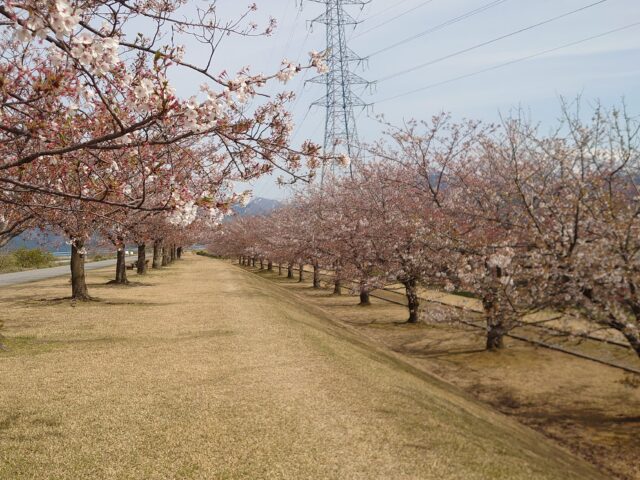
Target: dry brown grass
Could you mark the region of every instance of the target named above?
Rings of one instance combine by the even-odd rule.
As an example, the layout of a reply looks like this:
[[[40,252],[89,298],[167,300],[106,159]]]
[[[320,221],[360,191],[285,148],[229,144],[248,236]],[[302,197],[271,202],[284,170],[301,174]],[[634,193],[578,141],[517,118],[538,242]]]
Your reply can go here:
[[[75,306],[62,298],[69,293],[66,278],[1,289],[0,298],[9,352],[0,353],[0,478],[77,479],[273,478],[400,479],[590,479],[607,478],[536,433],[466,397],[457,390],[360,340],[349,330],[332,323],[323,312],[269,282],[222,262],[190,256],[163,272],[153,272],[137,287],[107,287],[112,272],[90,272],[91,293],[103,301]],[[339,298],[336,313],[355,308]]]
[[[298,284],[261,271],[260,276],[267,277],[328,312],[331,317],[352,326],[361,334],[399,354],[417,368],[436,375],[504,413],[552,438],[616,478],[640,480],[640,438],[637,433],[640,426],[640,378],[616,369],[553,351],[533,347],[517,340],[507,339],[507,350],[496,354],[484,350],[485,337],[482,331],[436,324],[398,325],[407,315],[406,307],[374,299],[372,307],[360,308],[356,306],[358,299],[350,296],[334,297],[326,290],[312,290],[308,283]],[[433,303],[425,303],[423,308],[436,314],[447,307]],[[629,350],[625,361],[639,369],[640,363]]]

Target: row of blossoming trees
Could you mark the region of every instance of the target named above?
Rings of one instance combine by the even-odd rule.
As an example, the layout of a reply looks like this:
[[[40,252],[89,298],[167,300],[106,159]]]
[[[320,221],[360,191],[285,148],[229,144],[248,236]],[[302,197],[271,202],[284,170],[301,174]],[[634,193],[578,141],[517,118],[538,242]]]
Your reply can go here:
[[[290,278],[294,264],[314,266],[314,286],[319,287],[321,269],[331,272],[336,294],[345,286],[356,286],[364,305],[372,289],[390,283],[402,283],[406,289],[410,322],[419,321],[419,286],[469,292],[482,300],[487,324],[487,348],[501,348],[504,336],[526,314],[549,308],[586,318],[599,328],[610,328],[621,332],[640,356],[640,191],[639,122],[624,111],[596,109],[588,122],[564,109],[564,117],[556,129],[544,134],[524,118],[512,118],[497,126],[484,126],[476,122],[454,123],[444,114],[424,123],[412,122],[400,128],[389,128],[386,140],[367,149],[371,160],[355,166],[353,176],[325,177],[323,184],[298,195],[294,200],[266,217],[244,218],[222,225],[211,242],[213,251],[249,262],[260,261],[288,266]]]
[[[186,244],[196,232],[211,226],[242,196],[234,193],[234,183],[280,170],[294,180],[304,160],[313,168],[318,162],[318,147],[308,142],[296,150],[289,147],[292,121],[286,107],[292,94],[265,95],[264,90],[269,83],[288,81],[303,68],[325,69],[321,56],[313,52],[306,68],[284,61],[271,75],[253,74],[247,67],[232,77],[215,63],[215,54],[225,38],[269,35],[275,26],[273,19],[262,30],[250,19],[256,4],[233,20],[222,20],[215,1],[197,2],[142,0],[28,0],[0,3],[0,247],[23,231],[36,228],[61,232],[72,246],[73,298],[88,299],[82,268],[88,239],[98,234],[123,253],[125,242],[135,242],[144,252],[144,245],[155,244],[157,257],[161,241],[167,245]],[[201,87],[188,98],[181,98],[172,87],[169,78],[182,78]],[[124,255],[117,274],[122,278]]]

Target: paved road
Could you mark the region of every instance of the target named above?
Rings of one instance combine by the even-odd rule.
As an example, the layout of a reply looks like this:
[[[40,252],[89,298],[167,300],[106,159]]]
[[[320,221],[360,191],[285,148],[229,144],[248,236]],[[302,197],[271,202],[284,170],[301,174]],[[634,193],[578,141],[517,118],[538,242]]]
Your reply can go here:
[[[0,274],[0,287],[4,286],[21,284],[41,280],[67,275],[69,274],[70,270],[69,264],[64,266],[24,271],[4,274]],[[101,261],[88,263],[85,266],[85,270],[94,270],[115,265],[116,261],[115,259]],[[128,257],[127,261],[129,261],[136,257]]]

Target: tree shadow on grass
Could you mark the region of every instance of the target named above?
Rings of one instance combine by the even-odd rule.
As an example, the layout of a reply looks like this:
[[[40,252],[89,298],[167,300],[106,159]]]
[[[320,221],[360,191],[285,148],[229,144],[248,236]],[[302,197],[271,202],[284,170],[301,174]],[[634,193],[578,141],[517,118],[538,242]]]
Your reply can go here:
[[[96,288],[115,287],[119,288],[138,287],[148,287],[152,286],[151,284],[142,282],[134,281],[129,281],[125,283],[119,283],[114,280],[110,280],[106,282],[94,283],[88,283],[87,286],[93,289]]]
[[[14,301],[12,305],[16,307],[27,307],[36,308],[40,307],[44,308],[54,306],[70,306],[76,308],[82,306],[104,305],[115,306],[123,305],[132,306],[150,307],[155,306],[169,306],[175,304],[171,302],[154,302],[142,301],[138,299],[124,299],[120,300],[108,299],[92,296],[86,300],[77,300],[70,297],[40,298],[26,298]]]
[[[8,440],[16,442],[24,442],[36,440],[43,440],[49,437],[54,437],[58,438],[63,437],[62,424],[58,419],[46,418],[33,414],[28,417],[23,413],[12,413],[2,418],[0,416],[0,438],[4,437]],[[11,432],[16,429],[20,429],[20,432]]]

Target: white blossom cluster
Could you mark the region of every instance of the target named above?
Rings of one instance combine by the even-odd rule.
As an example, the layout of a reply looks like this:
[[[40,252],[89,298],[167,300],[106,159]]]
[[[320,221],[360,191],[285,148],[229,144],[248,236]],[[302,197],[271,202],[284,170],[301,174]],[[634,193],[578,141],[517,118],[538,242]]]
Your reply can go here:
[[[487,264],[489,268],[499,268],[503,270],[507,268],[511,264],[513,256],[511,251],[508,250],[502,253],[496,253],[489,256],[487,260]]]
[[[168,219],[169,223],[176,226],[182,227],[186,227],[194,222],[197,217],[198,211],[198,207],[192,199],[175,207],[173,211],[169,214]]]
[[[92,36],[85,31],[73,39],[73,46],[71,50],[72,56],[80,62],[83,66],[92,68],[95,73],[102,75],[112,70],[120,61],[118,54],[119,40],[115,37],[109,37],[105,38]]]
[[[53,4],[47,17],[39,16],[36,10],[31,11],[28,18],[24,21],[24,25],[17,28],[15,32],[14,38],[21,42],[27,42],[31,40],[35,37],[42,39],[46,38],[48,33],[47,26],[47,21],[58,39],[61,39],[72,34],[79,23],[81,18],[81,12],[75,10],[70,4],[63,0],[56,0]]]
[[[175,203],[175,207],[168,216],[168,222],[173,225],[182,227],[186,227],[193,223],[196,220],[198,212],[198,206],[194,200],[184,200],[179,193],[174,191],[172,197]]]
[[[285,84],[292,80],[296,75],[298,73],[299,69],[295,64],[285,59],[282,63],[282,67],[280,71],[276,75],[279,81]]]
[[[112,70],[120,61],[118,53],[119,41],[117,37],[94,35],[86,31],[76,34],[76,30],[81,20],[82,12],[78,9],[73,7],[64,0],[55,0],[45,15],[39,10],[30,10],[29,16],[21,22],[18,22],[14,35],[15,40],[24,43],[36,38],[44,40],[51,30],[59,41],[71,36],[70,51],[66,52],[60,46],[52,46],[48,52],[48,57],[53,66],[60,66],[65,62],[65,58],[69,54],[82,65],[86,68],[91,68],[94,73],[102,75]]]

